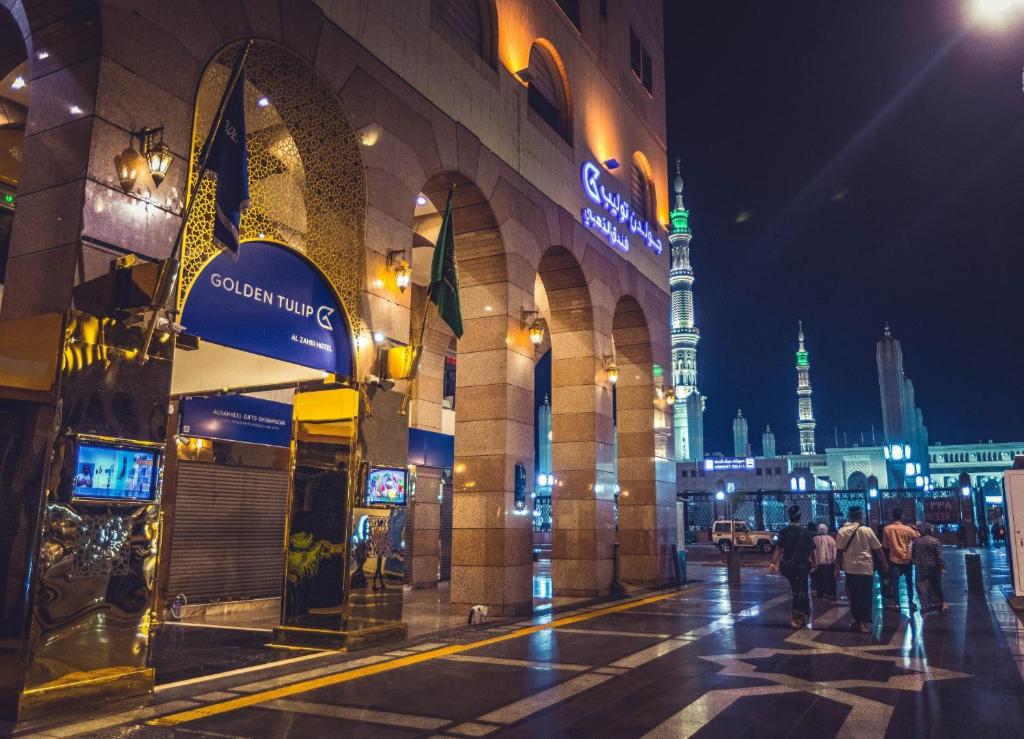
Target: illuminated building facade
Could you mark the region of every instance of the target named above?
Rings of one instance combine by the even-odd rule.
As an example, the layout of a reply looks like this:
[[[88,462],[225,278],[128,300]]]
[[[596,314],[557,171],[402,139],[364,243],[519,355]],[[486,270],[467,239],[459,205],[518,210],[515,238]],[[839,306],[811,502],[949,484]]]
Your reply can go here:
[[[816,423],[814,417],[812,399],[812,389],[809,377],[810,365],[808,352],[806,348],[802,322],[799,322],[798,349],[796,353],[797,386],[798,408],[798,419],[797,423],[801,455],[814,455],[816,450],[815,435]]]
[[[690,256],[692,234],[689,224],[689,212],[685,207],[683,197],[684,185],[680,169],[680,162],[677,157],[673,187],[675,195],[674,206],[670,213],[669,241],[671,246],[671,269],[669,274],[671,297],[671,330],[673,381],[675,386],[676,404],[674,408],[675,456],[678,461],[696,461],[703,458],[703,419],[705,400],[697,386],[697,347],[701,334],[695,324],[693,290],[694,276]]]
[[[670,250],[662,2],[569,3],[550,0],[222,0],[214,13],[195,3],[43,2],[0,3],[0,78],[33,104],[2,107],[24,131],[15,210],[4,209],[0,225],[12,223],[0,318],[0,338],[15,334],[6,323],[89,310],[91,342],[121,337],[102,321],[132,320],[125,336],[152,324],[161,360],[132,364],[138,372],[164,368],[168,376],[146,386],[157,410],[118,435],[164,448],[163,522],[156,575],[144,617],[182,595],[193,609],[231,600],[275,619],[282,603],[314,609],[281,626],[339,631],[378,565],[389,584],[387,624],[399,625],[404,601],[395,581],[436,588],[439,573],[450,573],[450,608],[455,614],[484,603],[493,617],[530,613],[533,607],[534,367],[542,351],[551,351],[550,445],[552,582],[557,595],[596,597],[609,594],[619,551],[618,579],[637,588],[663,586],[675,577],[675,450],[667,390],[672,365],[669,292]],[[224,259],[212,238],[217,177],[200,175],[202,153],[240,59],[250,206],[240,215],[240,259]],[[0,530],[0,549],[24,554],[4,560],[9,590],[34,596],[47,572],[25,566],[42,558],[28,550],[57,491],[40,483],[4,504],[28,512]],[[430,267],[450,192],[463,333],[459,338],[426,300]],[[335,592],[318,604],[286,598],[284,541],[296,548],[315,541]],[[0,413],[0,438],[33,439],[25,455],[0,454],[0,474],[43,477],[45,435],[58,425]],[[184,422],[196,399],[239,406],[213,414],[266,419],[286,437],[267,444]],[[54,684],[118,673],[120,647],[73,650],[85,663],[46,659]],[[112,372],[141,353],[142,340],[110,359],[102,346],[67,351],[75,371]],[[0,627],[19,653],[33,658],[37,633],[18,636],[40,602],[28,600],[0,615]],[[74,407],[120,409],[139,383],[95,383],[97,397]],[[17,412],[55,413],[63,387],[50,372],[41,393]],[[178,288],[154,298],[153,283],[181,242]],[[163,173],[152,167],[141,126],[164,127],[155,140],[174,160]],[[344,435],[345,449],[296,463],[300,440],[312,449]],[[328,335],[277,331],[256,309]],[[152,299],[175,320],[158,322],[141,315]],[[126,638],[147,640],[152,630],[150,622],[125,627]],[[391,538],[376,536],[379,553],[367,560],[370,521]],[[0,401],[5,412],[27,396],[3,386]],[[328,350],[344,356],[345,364],[307,359]],[[270,256],[292,272],[255,266]],[[331,498],[318,486],[327,478],[342,493]],[[57,330],[52,355],[60,358],[66,336]],[[326,411],[312,395],[322,391],[334,394]],[[224,282],[220,265],[247,275]],[[131,659],[144,662],[148,643],[138,643]],[[412,382],[412,346],[423,346]],[[221,325],[224,339],[196,328]],[[85,414],[60,430],[97,420]]]

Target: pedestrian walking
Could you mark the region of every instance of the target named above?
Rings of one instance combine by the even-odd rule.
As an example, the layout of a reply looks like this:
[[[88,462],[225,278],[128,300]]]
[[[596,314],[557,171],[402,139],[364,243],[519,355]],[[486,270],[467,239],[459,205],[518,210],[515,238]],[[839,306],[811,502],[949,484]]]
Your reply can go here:
[[[814,538],[814,564],[813,579],[817,598],[836,599],[836,571],[835,567],[836,551],[835,540],[829,535],[827,525],[819,524],[817,528],[817,534]]]
[[[920,536],[917,530],[902,521],[902,509],[897,507],[891,510],[892,523],[885,527],[883,535],[883,546],[888,551],[890,583],[889,602],[886,607],[891,610],[900,610],[900,581],[905,582],[909,609],[912,613],[918,609],[914,601],[913,572],[913,565],[911,553],[911,542]]]
[[[946,610],[942,582],[945,569],[941,542],[934,535],[934,527],[928,523],[924,523],[919,526],[921,536],[912,542],[912,560],[917,570],[916,575],[918,596],[921,602],[922,613],[926,614],[930,612]]]
[[[846,585],[853,621],[850,628],[866,634],[870,632],[873,619],[872,604],[873,577],[877,561],[883,577],[888,572],[888,565],[881,551],[882,547],[872,528],[863,525],[863,509],[856,506],[850,508],[848,514],[849,522],[838,532],[836,540],[837,557],[846,575]]]
[[[813,566],[814,542],[810,532],[800,524],[801,514],[799,506],[793,505],[787,509],[790,524],[778,533],[778,544],[768,571],[778,571],[788,579],[792,593],[792,609],[790,625],[795,629],[804,628],[810,616],[809,576]]]

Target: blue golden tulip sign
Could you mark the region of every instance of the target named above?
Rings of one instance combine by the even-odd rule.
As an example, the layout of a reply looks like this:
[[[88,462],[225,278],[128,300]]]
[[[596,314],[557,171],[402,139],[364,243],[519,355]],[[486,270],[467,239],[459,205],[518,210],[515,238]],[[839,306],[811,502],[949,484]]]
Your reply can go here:
[[[210,342],[346,377],[352,376],[352,339],[347,317],[332,289],[316,268],[299,254],[280,244],[264,241],[248,241],[241,244],[237,259],[226,253],[220,253],[205,266],[187,295],[181,319],[186,333]]]

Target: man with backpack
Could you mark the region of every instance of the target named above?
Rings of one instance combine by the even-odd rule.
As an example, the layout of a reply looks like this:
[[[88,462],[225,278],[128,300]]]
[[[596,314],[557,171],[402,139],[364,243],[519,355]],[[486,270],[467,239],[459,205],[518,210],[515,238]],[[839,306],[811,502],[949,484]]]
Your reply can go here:
[[[864,633],[870,633],[873,619],[872,604],[873,577],[876,559],[884,576],[888,571],[888,565],[882,551],[882,546],[874,532],[867,526],[863,525],[863,510],[859,506],[850,508],[848,514],[849,521],[839,530],[836,540],[837,555],[841,559],[842,567],[846,574],[846,585],[853,622],[850,629]]]
[[[795,630],[805,627],[810,616],[809,576],[813,566],[814,541],[811,534],[806,527],[800,525],[801,513],[799,506],[791,505],[787,511],[791,524],[778,533],[778,544],[768,571],[778,571],[789,580],[792,592],[792,612],[790,624]]]

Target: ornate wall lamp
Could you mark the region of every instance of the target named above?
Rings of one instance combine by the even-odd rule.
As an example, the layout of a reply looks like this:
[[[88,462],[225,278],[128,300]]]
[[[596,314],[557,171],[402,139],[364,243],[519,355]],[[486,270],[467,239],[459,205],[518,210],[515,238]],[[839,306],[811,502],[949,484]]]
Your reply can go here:
[[[405,250],[390,250],[387,252],[386,263],[387,268],[394,272],[396,284],[402,294],[411,285],[412,270],[408,261],[405,256]]]
[[[675,404],[676,398],[674,388],[670,387],[666,387],[663,391],[663,398],[666,405],[671,407]]]
[[[142,166],[147,168],[156,186],[159,187],[164,180],[173,160],[173,156],[163,139],[164,126],[156,128],[144,128],[138,131],[131,131],[129,135],[130,139],[128,147],[115,156],[114,163],[121,188],[127,195],[133,189]],[[139,141],[142,153],[135,149],[132,144],[135,140]],[[157,134],[161,135],[159,141],[153,141]]]
[[[521,328],[528,333],[531,343],[536,346],[540,345],[544,338],[544,329],[543,324],[540,318],[539,311],[535,310],[531,310],[521,309]]]
[[[608,382],[614,385],[618,382],[619,371],[612,355],[605,355],[604,360],[605,372]]]

